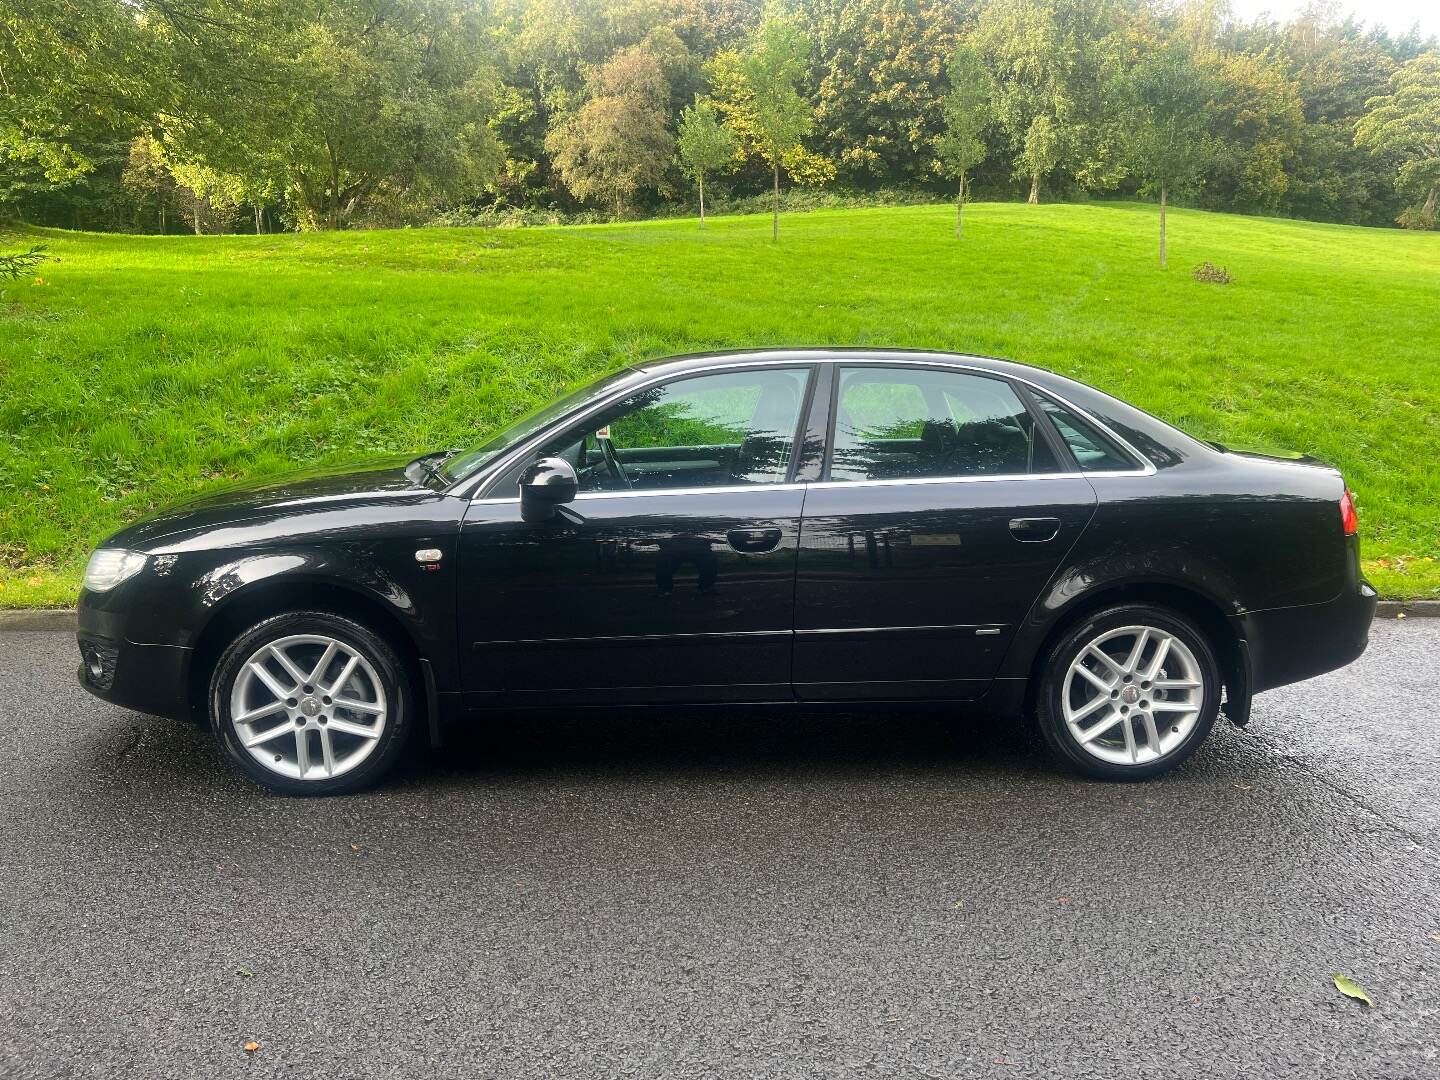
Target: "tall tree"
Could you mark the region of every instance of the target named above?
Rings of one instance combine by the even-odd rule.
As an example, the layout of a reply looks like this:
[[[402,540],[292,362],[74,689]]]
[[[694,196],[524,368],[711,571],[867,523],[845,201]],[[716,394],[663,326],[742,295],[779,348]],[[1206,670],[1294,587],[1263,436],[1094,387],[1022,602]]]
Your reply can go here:
[[[686,169],[697,181],[699,193],[699,227],[705,228],[705,206],[704,183],[706,173],[720,170],[734,163],[739,144],[738,137],[721,123],[713,102],[697,96],[694,106],[685,108],[680,118],[677,143],[680,160]]]
[[[1143,57],[1122,82],[1122,93],[1127,103],[1124,130],[1126,161],[1132,172],[1157,191],[1159,199],[1159,263],[1162,269],[1167,265],[1166,209],[1169,192],[1196,182],[1215,155],[1204,110],[1213,92],[1213,82],[1195,63],[1187,46],[1179,42],[1161,46]]]
[[[202,163],[220,173],[247,176],[261,160],[282,171],[302,227],[332,229],[344,227],[376,196],[400,191],[418,207],[481,190],[493,177],[501,155],[488,125],[494,90],[484,10],[476,0],[138,0],[156,9],[152,20],[165,38],[180,92],[177,104],[162,118],[168,152],[174,161]]]
[[[978,49],[967,40],[956,45],[948,66],[949,90],[941,102],[942,132],[935,145],[937,165],[942,172],[958,180],[956,228],[956,238],[962,236],[968,172],[985,159],[986,149],[982,136],[990,121],[990,80]]]
[[[1215,53],[1198,60],[1212,77],[1215,89],[1205,111],[1216,139],[1217,152],[1211,183],[1207,185],[1224,207],[1253,212],[1275,212],[1284,208],[1304,130],[1304,112],[1299,90],[1278,47],[1264,46],[1257,52]]]
[[[617,217],[624,213],[624,202],[642,188],[660,187],[673,155],[674,141],[668,130],[666,107],[669,91],[659,60],[642,45],[624,50],[592,73],[590,81],[592,97],[572,116],[565,119],[547,136],[546,147],[567,187],[578,199],[605,198],[613,207]]]
[[[35,187],[58,187],[76,180],[96,167],[94,147],[130,138],[136,121],[153,109],[150,51],[131,8],[114,0],[9,0],[0,7],[0,165],[0,204]]]
[[[870,186],[923,181],[930,170],[932,145],[942,130],[936,106],[945,91],[945,70],[965,12],[964,5],[945,0],[794,0],[789,9],[802,32],[814,43],[804,86],[816,101],[812,149],[835,162],[840,176],[848,184]]]
[[[1437,195],[1440,191],[1440,52],[1432,51],[1406,62],[1390,78],[1391,93],[1370,99],[1366,113],[1356,125],[1356,142],[1374,153],[1390,155],[1400,162],[1396,182],[1397,190],[1421,200],[1418,210],[1408,211],[1402,222],[1412,227],[1431,229],[1436,224]]]
[[[811,44],[792,23],[778,16],[770,15],[761,23],[740,63],[739,69],[748,99],[743,103],[759,154],[770,167],[772,178],[772,242],[778,241],[779,176],[782,163],[801,148],[801,140],[812,129],[813,115],[810,105],[800,96],[799,88]]]
[[[994,102],[997,121],[1014,145],[1016,175],[1029,180],[1029,203],[1038,203],[1043,179],[1063,163],[1081,180],[1102,187],[1117,177],[1108,153],[1107,72],[1115,62],[1124,0],[991,0],[982,11],[976,30],[976,42],[983,52],[995,82]]]

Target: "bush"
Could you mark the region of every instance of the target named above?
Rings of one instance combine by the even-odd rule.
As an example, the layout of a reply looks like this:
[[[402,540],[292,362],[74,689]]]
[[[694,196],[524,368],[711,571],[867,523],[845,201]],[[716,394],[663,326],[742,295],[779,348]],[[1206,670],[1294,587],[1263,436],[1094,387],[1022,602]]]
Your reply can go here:
[[[1198,281],[1217,284],[1230,284],[1233,279],[1225,268],[1216,266],[1207,260],[1192,271],[1193,278]]]

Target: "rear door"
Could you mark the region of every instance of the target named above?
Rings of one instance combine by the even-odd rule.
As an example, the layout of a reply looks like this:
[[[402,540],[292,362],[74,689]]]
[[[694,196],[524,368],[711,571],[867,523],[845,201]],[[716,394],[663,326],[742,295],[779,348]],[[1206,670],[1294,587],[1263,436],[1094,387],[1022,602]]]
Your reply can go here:
[[[1018,624],[1094,513],[1095,491],[1012,383],[994,375],[961,369],[891,362],[839,364],[832,382],[830,438],[820,482],[809,485],[798,557],[794,675],[797,696],[807,700],[882,699],[973,699],[986,691]]]

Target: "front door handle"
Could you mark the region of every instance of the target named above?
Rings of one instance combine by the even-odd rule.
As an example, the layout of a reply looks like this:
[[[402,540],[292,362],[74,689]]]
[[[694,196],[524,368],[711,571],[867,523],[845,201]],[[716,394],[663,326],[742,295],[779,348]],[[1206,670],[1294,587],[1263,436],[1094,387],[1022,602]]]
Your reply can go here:
[[[1033,518],[1015,518],[1010,520],[1009,529],[1013,536],[1021,542],[1044,542],[1054,539],[1059,532],[1061,523],[1059,519],[1054,517],[1037,517]]]
[[[776,528],[733,530],[727,533],[727,538],[730,546],[739,553],[764,553],[776,549],[782,537],[782,531]]]

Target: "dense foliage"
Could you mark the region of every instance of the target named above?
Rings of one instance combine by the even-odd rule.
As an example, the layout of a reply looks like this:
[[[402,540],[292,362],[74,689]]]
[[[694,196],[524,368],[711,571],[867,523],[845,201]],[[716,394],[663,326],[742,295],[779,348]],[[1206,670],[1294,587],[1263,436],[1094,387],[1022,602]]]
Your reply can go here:
[[[0,11],[0,213],[44,224],[133,231],[318,229],[472,219],[505,211],[633,215],[693,204],[702,174],[720,202],[796,185],[859,193],[900,188],[950,197],[969,184],[989,197],[1068,198],[1082,194],[1155,192],[1205,207],[1356,223],[1433,227],[1440,176],[1440,56],[1434,42],[1338,20],[1321,4],[1290,23],[1235,21],[1209,0],[778,0],[763,11],[751,0],[9,0]],[[724,163],[694,158],[700,135],[733,149]]]

